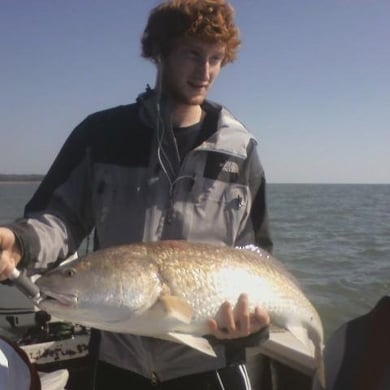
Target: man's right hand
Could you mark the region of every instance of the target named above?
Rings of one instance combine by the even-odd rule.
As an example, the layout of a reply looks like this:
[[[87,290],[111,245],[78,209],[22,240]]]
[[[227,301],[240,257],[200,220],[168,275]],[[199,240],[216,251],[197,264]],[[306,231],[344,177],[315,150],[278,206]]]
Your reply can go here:
[[[19,262],[21,258],[21,252],[17,241],[14,233],[9,229],[0,227],[0,281],[7,279],[12,271],[16,266]]]

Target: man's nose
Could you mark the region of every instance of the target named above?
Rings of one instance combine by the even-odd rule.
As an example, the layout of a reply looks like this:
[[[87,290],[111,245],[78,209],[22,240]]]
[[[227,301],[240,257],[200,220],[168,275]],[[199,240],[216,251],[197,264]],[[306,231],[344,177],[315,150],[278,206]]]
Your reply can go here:
[[[198,62],[197,70],[197,74],[200,79],[205,80],[209,80],[210,76],[210,63],[208,59],[203,59]]]

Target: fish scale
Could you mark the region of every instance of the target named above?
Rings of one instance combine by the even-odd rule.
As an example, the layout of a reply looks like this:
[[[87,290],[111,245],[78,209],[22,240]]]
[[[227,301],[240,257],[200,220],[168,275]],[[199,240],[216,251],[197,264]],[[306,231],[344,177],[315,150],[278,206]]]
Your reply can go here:
[[[259,269],[258,252],[253,254],[245,252],[240,253],[234,252],[235,256],[231,256],[231,250],[225,251],[221,249],[215,251],[214,255],[210,257],[209,246],[204,250],[200,247],[195,255],[190,251],[186,252],[186,261],[192,265],[183,272],[180,268],[180,260],[183,256],[181,248],[170,250],[171,256],[164,258],[164,263],[160,265],[160,271],[169,282],[174,293],[188,300],[194,307],[198,308],[199,316],[194,318],[195,321],[207,317],[211,317],[219,306],[219,302],[227,301],[235,302],[243,291],[243,285],[251,299],[250,302],[252,310],[256,303],[261,301],[261,295],[269,297],[268,302],[263,299],[263,306],[272,311],[277,311],[280,306],[275,305],[275,294],[270,297],[273,287],[271,281],[276,285],[281,282],[280,273],[275,272],[275,268],[263,262],[263,267]],[[284,306],[295,304],[291,297],[295,295],[299,295],[297,302],[301,302],[303,297],[294,282],[288,283],[283,279],[286,294]],[[204,269],[202,274],[197,274],[197,269]],[[222,256],[224,260],[222,265],[218,260]],[[281,289],[279,291],[279,298],[283,297]],[[203,304],[208,301],[208,305]],[[199,312],[203,309],[203,313]]]

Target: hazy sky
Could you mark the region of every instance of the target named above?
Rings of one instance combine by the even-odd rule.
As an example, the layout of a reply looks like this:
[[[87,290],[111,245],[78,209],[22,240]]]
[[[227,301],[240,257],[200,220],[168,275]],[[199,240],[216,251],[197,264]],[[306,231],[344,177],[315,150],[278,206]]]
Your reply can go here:
[[[224,67],[209,97],[227,106],[255,135],[259,142],[259,152],[269,182],[345,182],[390,183],[390,0],[232,0],[242,36],[242,44],[237,61]],[[71,130],[90,113],[113,106],[132,102],[148,83],[154,86],[155,74],[154,66],[140,57],[140,39],[149,10],[158,2],[154,0],[0,0],[0,173],[45,173]]]

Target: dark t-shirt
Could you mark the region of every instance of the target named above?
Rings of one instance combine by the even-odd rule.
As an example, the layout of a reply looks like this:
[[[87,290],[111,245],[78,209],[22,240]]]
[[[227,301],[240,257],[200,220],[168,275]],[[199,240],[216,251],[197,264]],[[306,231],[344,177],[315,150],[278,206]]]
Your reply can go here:
[[[187,127],[174,127],[173,132],[176,139],[177,146],[181,161],[188,152],[196,146],[202,126],[202,121],[195,124]]]
[[[181,161],[189,151],[199,145],[216,131],[217,127],[218,117],[219,113],[207,110],[206,110],[206,115],[203,120],[193,125],[186,127],[174,127],[173,131],[175,137]]]

